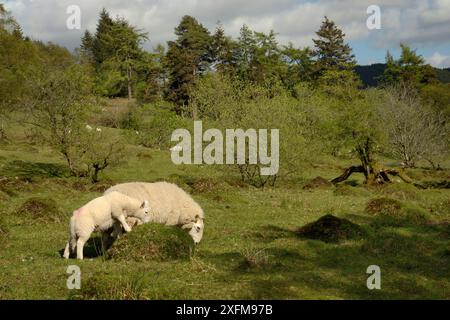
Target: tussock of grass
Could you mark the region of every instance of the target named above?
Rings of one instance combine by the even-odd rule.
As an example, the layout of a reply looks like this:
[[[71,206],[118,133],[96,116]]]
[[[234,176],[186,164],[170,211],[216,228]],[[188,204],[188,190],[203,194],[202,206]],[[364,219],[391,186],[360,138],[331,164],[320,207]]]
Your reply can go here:
[[[366,196],[370,194],[370,192],[364,188],[359,187],[355,187],[343,184],[338,184],[335,189],[334,191],[334,195],[339,196]]]
[[[51,222],[61,223],[64,219],[62,214],[55,201],[51,199],[45,198],[30,198],[23,203],[16,211],[15,214],[20,217],[26,218],[30,223],[37,222],[42,222],[53,223]]]
[[[366,207],[366,212],[372,215],[379,215],[392,216],[394,217],[400,215],[402,207],[401,202],[395,199],[383,197],[382,198],[378,198],[370,200]]]
[[[270,259],[269,255],[266,250],[267,249],[261,248],[263,249],[252,246],[247,246],[242,249],[240,253],[244,259],[241,265],[241,267],[246,268],[257,268],[265,266],[269,264],[269,259]]]
[[[139,300],[146,299],[142,292],[145,284],[142,277],[138,275],[134,275],[130,277],[115,276],[111,277],[104,274],[96,273],[85,281],[84,280],[80,290],[73,290],[68,299],[77,300]]]
[[[412,184],[402,183],[389,183],[391,184],[384,185],[380,187],[379,192],[383,195],[391,197],[400,200],[420,200],[420,190]]]
[[[329,214],[322,217],[316,221],[308,224],[298,229],[297,234],[303,238],[320,240],[325,242],[338,243],[347,240],[361,238],[364,234],[364,230],[358,225],[346,219],[341,219]]]
[[[116,241],[107,252],[108,257],[117,260],[152,261],[162,261],[178,259],[188,259],[193,248],[193,242],[191,237],[184,231],[177,227],[150,223],[135,227],[132,232],[126,234]]]
[[[402,202],[398,200],[389,198],[377,198],[369,201],[366,207],[366,212],[378,218],[372,223],[375,225],[388,225],[397,226],[416,225],[425,224],[430,221],[431,218],[429,213],[424,209],[412,203],[406,202]]]
[[[333,186],[333,184],[329,181],[326,179],[319,176],[315,178],[308,181],[304,184],[303,189],[308,190],[320,188],[329,188]]]

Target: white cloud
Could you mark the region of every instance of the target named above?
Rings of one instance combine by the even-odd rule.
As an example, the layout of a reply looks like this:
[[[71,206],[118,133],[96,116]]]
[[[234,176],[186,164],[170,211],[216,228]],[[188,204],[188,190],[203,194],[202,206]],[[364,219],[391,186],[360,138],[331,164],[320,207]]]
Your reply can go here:
[[[425,58],[426,62],[434,67],[439,68],[446,68],[450,67],[450,56],[442,55],[438,52],[434,52],[434,53],[431,57],[427,57]]]
[[[94,30],[99,12],[103,6],[114,16],[119,15],[126,17],[131,23],[148,32],[151,42],[146,47],[154,46],[158,43],[163,43],[173,38],[173,30],[184,14],[194,15],[198,20],[211,30],[215,28],[216,22],[220,20],[228,34],[236,37],[242,24],[246,23],[253,29],[266,32],[273,29],[278,33],[281,44],[291,41],[298,46],[311,45],[315,32],[319,27],[324,15],[328,16],[344,29],[348,40],[361,40],[370,42],[383,49],[397,47],[400,41],[415,46],[450,41],[450,0],[362,0],[358,1],[344,0],[244,0],[97,0],[18,0],[6,2],[6,6],[23,26],[25,33],[37,39],[57,42],[72,48],[77,47],[84,29]],[[82,11],[82,31],[67,30],[65,22],[67,18],[66,7],[73,4],[79,5]],[[382,30],[368,30],[366,26],[367,6],[375,4],[381,7]]]

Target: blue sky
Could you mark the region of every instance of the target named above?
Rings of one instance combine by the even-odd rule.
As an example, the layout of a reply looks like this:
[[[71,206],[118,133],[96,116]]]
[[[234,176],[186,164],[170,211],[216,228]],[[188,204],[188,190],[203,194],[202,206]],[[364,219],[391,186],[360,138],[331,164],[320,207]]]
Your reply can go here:
[[[387,49],[396,56],[399,52],[399,43],[402,42],[414,48],[432,65],[438,67],[450,67],[450,0],[361,0],[357,1],[343,0],[277,0],[133,0],[2,0],[22,26],[25,34],[44,41],[52,41],[73,49],[79,45],[80,38],[85,29],[94,30],[99,12],[103,6],[114,16],[124,16],[133,24],[149,33],[150,41],[145,46],[150,49],[158,44],[173,39],[173,30],[183,15],[189,14],[195,17],[209,29],[214,30],[216,23],[220,21],[229,35],[236,37],[240,28],[244,23],[254,30],[266,32],[273,28],[278,34],[279,43],[286,44],[290,41],[299,47],[311,46],[314,33],[319,28],[324,15],[335,21],[344,31],[357,59],[359,64],[367,64],[384,61]],[[81,30],[69,30],[66,26],[66,21],[69,16],[66,12],[68,5],[78,5],[81,11]],[[377,4],[381,11],[381,30],[369,30],[366,25],[366,21],[369,16],[366,11],[371,4]]]

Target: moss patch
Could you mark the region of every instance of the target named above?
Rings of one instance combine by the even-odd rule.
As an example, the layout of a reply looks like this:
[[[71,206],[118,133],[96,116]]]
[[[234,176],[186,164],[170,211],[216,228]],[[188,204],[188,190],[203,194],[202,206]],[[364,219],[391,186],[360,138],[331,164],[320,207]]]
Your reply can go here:
[[[322,217],[316,221],[308,224],[298,229],[297,234],[303,238],[320,240],[326,242],[338,243],[347,240],[361,238],[365,233],[363,229],[358,225],[346,219],[338,218],[330,214],[329,214]]]
[[[192,238],[184,231],[177,227],[148,223],[134,228],[133,231],[124,235],[113,244],[107,253],[108,258],[119,260],[150,261],[154,260],[159,261],[163,261],[177,259],[185,259],[189,258],[191,252],[194,244]]]

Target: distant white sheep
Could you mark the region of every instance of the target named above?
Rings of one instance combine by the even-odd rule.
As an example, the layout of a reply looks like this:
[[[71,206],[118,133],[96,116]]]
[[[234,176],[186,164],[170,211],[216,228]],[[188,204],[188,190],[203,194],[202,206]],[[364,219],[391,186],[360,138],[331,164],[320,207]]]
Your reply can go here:
[[[70,220],[70,236],[64,251],[64,258],[69,259],[70,252],[74,252],[77,248],[77,259],[83,259],[83,247],[94,231],[104,232],[112,227],[123,226],[126,232],[132,231],[126,221],[127,215],[139,218],[144,223],[149,221],[149,205],[147,200],[140,201],[118,192],[110,192],[110,193],[92,200],[82,207],[74,211],[73,215]]]
[[[152,209],[150,215],[150,222],[154,222],[169,225],[178,226],[185,230],[189,230],[190,235],[196,244],[200,242],[203,236],[204,224],[204,213],[201,207],[183,190],[174,184],[165,182],[148,183],[140,182],[134,182],[116,185],[105,191],[105,195],[114,192],[120,192],[126,195],[137,199],[141,201],[148,200]]]
[[[90,125],[86,125],[86,128],[88,131],[92,131],[93,129]]]
[[[98,132],[102,132],[102,129],[100,128],[96,128],[97,133]]]

